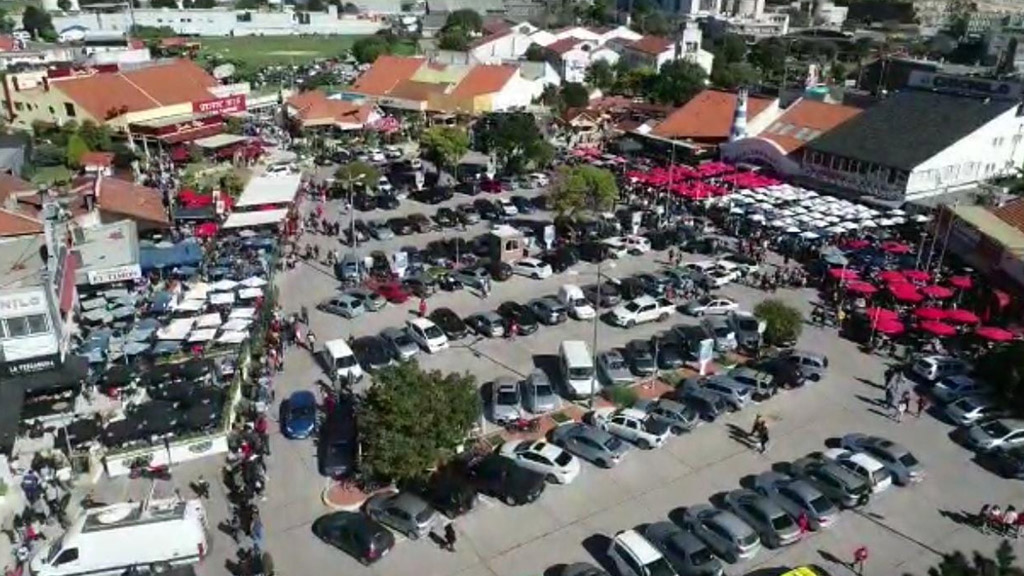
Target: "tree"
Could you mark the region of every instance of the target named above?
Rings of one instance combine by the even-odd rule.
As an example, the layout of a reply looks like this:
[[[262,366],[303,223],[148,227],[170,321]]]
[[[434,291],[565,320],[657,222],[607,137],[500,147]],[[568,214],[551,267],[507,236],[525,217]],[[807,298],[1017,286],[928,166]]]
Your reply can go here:
[[[782,42],[773,37],[761,41],[753,47],[749,56],[749,61],[760,70],[763,76],[767,78],[781,78],[785,70],[786,54],[786,49]]]
[[[359,7],[355,4],[350,2],[346,2],[343,7],[343,13],[345,14],[354,15],[359,14]]]
[[[366,478],[377,480],[408,481],[419,479],[452,455],[459,446],[465,443],[468,434],[480,415],[480,401],[474,378],[467,374],[443,374],[439,371],[424,371],[414,362],[404,362],[375,373],[373,384],[358,403],[357,414],[362,448],[361,471]]]
[[[67,154],[65,149],[52,143],[46,142],[42,142],[34,147],[32,151],[32,164],[42,167],[63,166],[66,162]]]
[[[606,60],[600,59],[592,64],[586,71],[585,80],[590,86],[605,91],[610,90],[615,83],[616,77],[613,67]]]
[[[655,76],[650,77],[646,91],[649,98],[660,103],[668,103],[678,106],[688,101],[706,87],[707,73],[697,64],[684,60],[674,60],[663,65],[659,73]]]
[[[7,10],[0,8],[0,32],[7,34],[12,32],[15,26],[14,22]]]
[[[725,63],[741,62],[744,60],[747,50],[746,42],[741,35],[729,33],[724,35],[719,39],[715,48],[716,57],[725,61]]]
[[[483,125],[475,130],[479,136],[481,144],[485,151],[494,151],[506,171],[510,173],[521,173],[530,162],[541,166],[550,160],[550,145],[544,139],[533,115],[525,111],[490,115],[486,118]]]
[[[1002,540],[995,552],[995,558],[987,557],[975,551],[970,560],[959,550],[950,554],[944,554],[938,565],[928,569],[928,576],[1024,576],[1024,569],[1018,566],[1013,548],[1007,540]]]
[[[766,344],[772,346],[785,346],[794,344],[802,332],[803,324],[803,317],[799,310],[776,299],[766,299],[756,305],[753,312],[756,317],[765,322],[766,327],[763,336]]]
[[[462,128],[442,126],[428,128],[422,134],[420,140],[420,146],[427,156],[433,162],[441,169],[455,166],[469,149],[469,136]]]
[[[608,5],[606,0],[593,0],[589,5],[583,6],[577,5],[580,9],[580,15],[585,23],[589,25],[601,26],[607,23],[608,19]]]
[[[57,5],[60,10],[64,12],[70,11],[72,7],[70,0],[58,0]]]
[[[45,34],[54,32],[53,25],[51,17],[48,13],[33,5],[29,5],[24,10],[22,16],[22,27],[35,38],[42,38]]]
[[[351,49],[353,57],[361,64],[367,64],[375,62],[378,57],[389,52],[390,47],[385,38],[376,35],[360,38],[354,42]]]
[[[465,29],[458,27],[453,27],[441,31],[438,40],[438,47],[443,50],[460,51],[465,51],[469,48],[470,38],[469,34]]]
[[[378,168],[371,164],[360,161],[355,161],[341,166],[336,170],[334,175],[336,184],[340,188],[339,192],[349,192],[349,186],[356,182],[360,182],[369,189],[376,189],[381,174]]]
[[[449,14],[441,31],[455,28],[459,28],[468,33],[473,33],[480,32],[483,27],[483,21],[481,16],[475,9],[460,9]]]
[[[241,118],[233,116],[226,117],[224,127],[225,133],[235,135],[242,135],[244,131],[244,124]]]
[[[529,45],[524,55],[527,61],[536,62],[542,62],[547,60],[547,53],[545,48],[538,44],[534,43]]]
[[[650,68],[643,67],[631,69],[624,65],[622,66],[616,65],[616,79],[612,89],[613,92],[634,96],[646,95],[656,76],[656,72]]]
[[[565,106],[572,108],[581,108],[586,107],[589,103],[589,93],[584,85],[574,82],[567,82],[562,85],[561,92],[561,99]]]
[[[80,167],[82,156],[90,151],[88,146],[84,140],[79,134],[74,134],[68,141],[66,159],[67,165],[71,167]]]
[[[107,126],[97,124],[91,120],[84,120],[78,130],[77,133],[82,139],[90,150],[97,151],[108,151],[112,149],[112,142],[110,130]]]
[[[728,63],[720,67],[716,61],[711,77],[712,83],[719,87],[729,90],[733,90],[743,87],[747,87],[760,83],[760,72],[750,64],[743,62]]]
[[[326,6],[323,0],[308,0],[306,6],[306,10],[313,12],[322,12],[326,10]]]
[[[164,8],[175,9],[177,8],[177,4],[176,0],[149,0],[149,3],[152,8]]]
[[[593,213],[608,211],[614,207],[619,195],[615,175],[608,170],[585,164],[574,166],[563,166],[559,168],[551,188],[550,199],[555,211],[561,215],[572,215],[580,211],[587,211]]]

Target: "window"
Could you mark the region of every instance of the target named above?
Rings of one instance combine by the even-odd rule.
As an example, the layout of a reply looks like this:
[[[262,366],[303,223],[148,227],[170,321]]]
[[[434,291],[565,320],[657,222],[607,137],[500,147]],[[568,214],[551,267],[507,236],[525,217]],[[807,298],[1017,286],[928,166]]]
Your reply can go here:
[[[55,567],[63,564],[77,561],[79,556],[78,549],[76,548],[68,548],[70,549],[63,550],[54,563]]]
[[[48,325],[46,315],[42,314],[33,315],[13,318],[9,318],[4,321],[7,327],[6,331],[10,338],[16,338],[30,336],[40,334],[44,334],[48,332]]]
[[[73,103],[67,102],[69,103],[64,103],[64,108],[65,114],[69,117],[76,117],[76,112],[75,107]]]
[[[644,574],[641,565],[633,559],[633,555],[620,544],[616,544],[616,553],[634,574]]]

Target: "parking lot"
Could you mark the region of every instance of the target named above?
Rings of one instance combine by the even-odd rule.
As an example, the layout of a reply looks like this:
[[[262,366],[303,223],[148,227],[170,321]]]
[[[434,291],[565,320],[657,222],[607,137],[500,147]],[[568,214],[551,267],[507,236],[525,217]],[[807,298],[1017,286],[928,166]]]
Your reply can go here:
[[[368,568],[316,539],[309,528],[314,519],[328,511],[320,496],[328,481],[317,474],[313,441],[288,441],[273,430],[267,500],[260,505],[266,529],[265,539],[280,574],[311,574],[329,570],[343,574],[505,576],[540,575],[559,565],[579,561],[597,563],[612,571],[604,556],[610,537],[621,530],[680,516],[684,508],[746,484],[750,476],[824,448],[826,441],[850,432],[875,433],[908,445],[928,471],[924,482],[908,488],[894,487],[878,496],[865,509],[843,512],[837,524],[783,550],[763,550],[751,561],[726,567],[729,574],[743,574],[760,569],[816,563],[842,575],[857,546],[869,547],[866,575],[924,574],[944,550],[992,551],[998,542],[963,523],[962,514],[974,514],[984,502],[1020,505],[1024,490],[1018,483],[1000,479],[970,462],[971,454],[947,439],[948,426],[927,415],[894,423],[876,403],[882,396],[883,359],[863,354],[831,330],[807,325],[799,346],[828,355],[832,365],[826,378],[670,440],[665,448],[644,452],[633,450],[616,469],[602,471],[586,463],[579,479],[567,486],[550,486],[536,503],[515,509],[485,498],[477,509],[454,521],[459,539],[454,554],[429,541],[400,541],[385,559]],[[471,372],[481,385],[501,375],[524,375],[556,354],[562,340],[593,338],[593,323],[570,321],[512,341],[468,338],[435,355],[418,354],[419,364],[428,369]],[[313,310],[317,302],[335,293],[338,283],[324,266],[302,264],[278,276],[282,305],[287,313],[307,305],[318,340],[380,333],[384,328],[403,325],[416,311],[417,299],[348,320]],[[517,277],[495,284],[487,300],[470,291],[440,292],[429,299],[430,309],[447,306],[462,316],[494,308],[506,300],[524,301],[555,292],[565,282],[583,285],[596,282],[596,266],[583,263],[543,281]],[[312,389],[323,374],[307,351],[293,347],[286,355],[285,371],[274,379],[278,401],[297,389]],[[630,339],[645,338],[679,323],[696,323],[696,319],[677,314],[669,321],[624,329],[598,324],[598,349],[621,347]],[[603,267],[606,275],[626,276],[663,267],[663,252],[629,256]],[[746,444],[741,431],[748,430],[757,412],[768,420],[772,444],[763,456]],[[200,568],[204,574],[221,574],[233,548],[223,534],[217,533],[211,555]],[[718,292],[735,300],[750,310],[766,294],[744,286],[730,285]],[[438,232],[365,244],[364,251],[423,244],[442,235]],[[810,290],[781,290],[774,294],[808,313],[816,295]],[[218,462],[211,460],[184,469],[175,479],[181,486],[203,469],[208,478],[217,477]],[[421,211],[430,215],[437,208],[404,201],[397,214]],[[208,505],[212,520],[222,519],[226,506],[216,498]],[[470,237],[487,229],[483,224],[460,234]],[[472,200],[458,195],[445,205]],[[324,248],[337,240],[318,238]]]

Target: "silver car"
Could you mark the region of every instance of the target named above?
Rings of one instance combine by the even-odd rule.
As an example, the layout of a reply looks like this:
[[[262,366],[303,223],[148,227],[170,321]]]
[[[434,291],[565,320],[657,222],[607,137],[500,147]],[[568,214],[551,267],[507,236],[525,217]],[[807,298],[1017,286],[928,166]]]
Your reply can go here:
[[[379,310],[384,307],[387,303],[386,299],[377,292],[363,288],[356,288],[346,292],[347,295],[360,301],[365,310],[373,312]]]
[[[560,324],[566,321],[567,317],[567,310],[565,306],[555,298],[550,296],[535,299],[528,302],[527,306],[531,309],[541,322],[547,325],[553,325]]]
[[[354,318],[363,314],[365,310],[361,302],[349,295],[345,294],[340,294],[323,301],[317,305],[318,309],[325,312],[341,316],[345,318]]]
[[[963,426],[969,426],[981,421],[1004,415],[1006,411],[994,400],[988,398],[976,396],[968,396],[959,399],[947,405],[944,409],[945,414],[953,423]]]
[[[724,572],[724,567],[722,563],[705,543],[690,532],[683,530],[673,522],[661,521],[648,525],[645,529],[643,534],[662,554],[669,562],[679,576],[722,576]]]
[[[662,398],[660,399],[639,399],[635,402],[633,407],[646,413],[655,420],[662,422],[669,426],[673,434],[679,435],[692,429],[702,422],[696,409],[692,406],[669,399]]]
[[[554,411],[560,408],[562,404],[561,398],[555,391],[546,373],[540,369],[534,369],[522,383],[522,392],[524,407],[532,413],[539,414]]]
[[[388,240],[394,238],[394,233],[386,221],[380,220],[372,220],[366,223],[372,237],[378,240]]]
[[[596,427],[578,422],[570,422],[558,426],[552,432],[552,442],[575,456],[589,461],[603,468],[611,468],[618,464],[623,456],[629,449],[629,445],[618,437]]]
[[[972,425],[966,430],[968,447],[981,452],[986,452],[1001,448],[1011,448],[1024,444],[1024,420],[1006,418],[993,420]]]
[[[870,498],[871,486],[864,480],[835,462],[825,458],[813,456],[808,456],[792,462],[793,473],[798,477],[811,483],[832,500],[845,508],[849,508],[866,504]]]
[[[629,385],[633,383],[635,379],[625,359],[619,351],[613,349],[599,353],[597,357],[597,362],[598,374],[603,384],[608,385]]]
[[[397,360],[402,361],[410,359],[419,353],[419,346],[412,340],[407,331],[403,328],[396,328],[392,327],[384,330],[380,333],[380,337],[385,341],[393,357]]]
[[[492,383],[491,420],[496,423],[501,424],[517,420],[523,416],[521,392],[519,383],[515,378],[507,376],[500,376]]]
[[[739,489],[729,492],[725,497],[725,506],[738,516],[757,532],[763,544],[769,547],[775,548],[784,546],[794,543],[799,540],[801,533],[799,526],[794,518],[776,503],[767,497],[752,490]]]
[[[727,404],[731,410],[738,411],[745,407],[751,400],[751,388],[725,375],[714,375],[706,377],[690,378],[684,382],[684,388],[699,388],[721,397]]]
[[[747,524],[733,513],[704,504],[688,507],[683,516],[683,525],[715,551],[718,556],[731,563],[752,558],[760,551],[761,543],[757,533]]]
[[[440,514],[420,497],[408,492],[384,491],[370,497],[365,504],[365,511],[371,518],[405,535],[410,539],[415,540],[427,535],[440,521]]]
[[[835,504],[810,483],[801,479],[795,479],[784,474],[769,471],[758,475],[755,479],[754,486],[756,491],[773,500],[781,507],[794,517],[799,517],[801,513],[806,513],[810,527],[816,530],[830,526],[837,519],[839,511]]]
[[[500,338],[505,334],[503,317],[494,312],[484,312],[471,315],[465,318],[464,322],[468,326],[476,333],[491,338]]]
[[[842,437],[840,441],[841,447],[854,452],[863,452],[877,460],[890,471],[894,482],[903,486],[923,480],[924,476],[924,469],[922,464],[908,449],[901,445],[884,438],[857,433],[851,433]]]
[[[476,268],[462,269],[457,271],[453,274],[454,278],[460,281],[467,287],[478,289],[482,289],[483,285],[491,280],[489,272],[486,268],[481,266]]]

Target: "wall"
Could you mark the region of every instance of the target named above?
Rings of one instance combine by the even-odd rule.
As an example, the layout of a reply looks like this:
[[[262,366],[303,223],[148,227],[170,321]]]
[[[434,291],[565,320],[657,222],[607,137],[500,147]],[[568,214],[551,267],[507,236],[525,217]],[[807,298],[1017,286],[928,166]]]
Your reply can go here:
[[[492,109],[496,111],[508,110],[512,108],[529,106],[533,99],[540,96],[545,84],[543,80],[531,81],[524,78],[517,72],[510,80],[501,91],[493,95],[491,101]]]
[[[388,26],[385,19],[366,19],[344,16],[340,17],[327,13],[309,13],[310,24],[300,24],[295,14],[290,12],[251,12],[251,21],[245,22],[239,21],[238,17],[248,12],[222,9],[191,10],[136,9],[134,13],[134,21],[139,25],[156,27],[169,26],[178,34],[201,36],[235,36],[313,34],[330,35],[368,35]],[[83,13],[75,15],[55,16],[53,22],[58,33],[71,26],[81,26],[93,31],[127,31],[132,26],[132,16],[127,12],[111,13]]]
[[[100,121],[77,105],[56,87],[59,83],[51,83],[51,90],[44,90],[41,80],[45,75],[45,71],[38,74],[26,74],[4,77],[5,87],[3,98],[4,117],[14,126],[23,129],[29,129],[35,120],[61,125],[71,120],[81,123],[85,120]],[[69,116],[65,104],[71,104],[75,116]],[[15,82],[23,89],[15,91]],[[13,111],[14,117],[10,118],[10,111]]]
[[[4,324],[0,332],[0,354],[5,362],[10,362],[55,354],[59,354],[59,341],[56,326],[60,326],[59,316],[47,291],[41,286],[28,288],[0,291],[0,323]],[[21,321],[28,317],[35,319],[34,325],[38,330],[29,335],[15,337],[11,336],[12,324],[17,321],[21,326]]]
[[[516,32],[507,35],[492,41],[482,46],[475,48],[470,51],[473,57],[483,64],[500,64],[503,59],[517,59],[524,55],[527,49],[532,42],[529,36]]]

